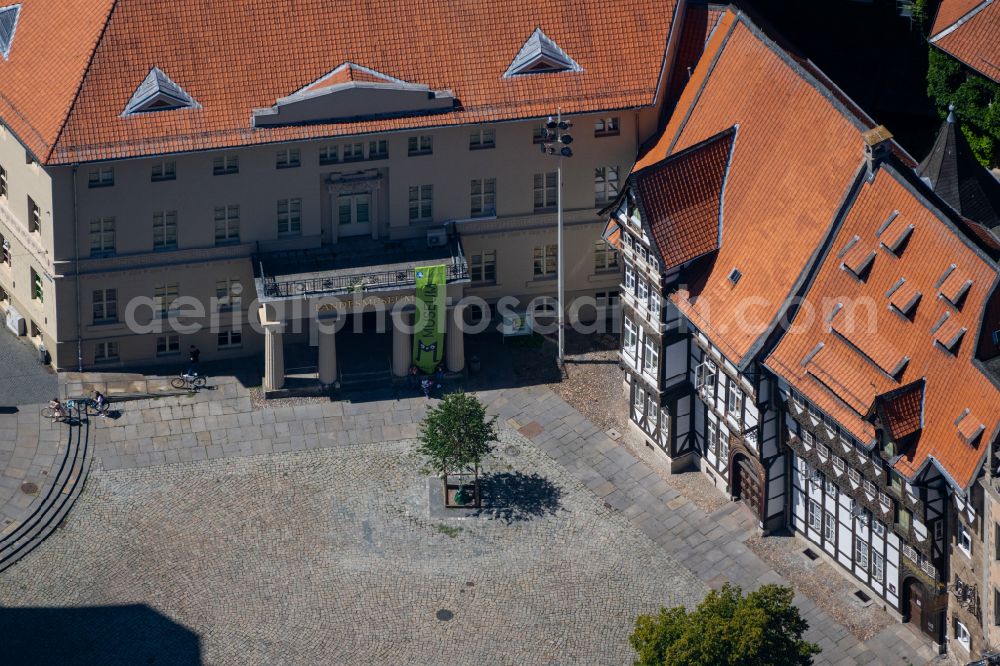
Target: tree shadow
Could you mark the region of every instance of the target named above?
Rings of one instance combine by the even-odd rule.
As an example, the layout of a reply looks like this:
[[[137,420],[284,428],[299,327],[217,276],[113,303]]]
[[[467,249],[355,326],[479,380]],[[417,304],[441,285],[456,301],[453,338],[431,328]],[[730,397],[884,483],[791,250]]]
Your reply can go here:
[[[549,480],[535,473],[529,475],[519,472],[501,472],[486,474],[480,478],[480,489],[484,505],[472,515],[502,520],[509,524],[556,514],[561,507],[561,489]]]
[[[118,606],[76,607],[0,607],[0,626],[3,634],[2,659],[4,663],[30,663],[71,665],[116,664],[190,666],[202,664],[200,638],[196,633],[146,605],[135,604]]]

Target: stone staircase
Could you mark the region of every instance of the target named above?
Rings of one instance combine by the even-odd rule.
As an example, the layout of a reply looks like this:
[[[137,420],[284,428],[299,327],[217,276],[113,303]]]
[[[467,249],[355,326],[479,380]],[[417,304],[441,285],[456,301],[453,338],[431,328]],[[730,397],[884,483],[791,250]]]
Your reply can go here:
[[[27,510],[27,514],[22,520],[9,523],[0,534],[0,572],[9,567],[40,544],[59,526],[82,491],[93,456],[89,441],[89,420],[84,416],[67,424],[66,447],[60,463],[49,483],[39,491],[39,496]]]

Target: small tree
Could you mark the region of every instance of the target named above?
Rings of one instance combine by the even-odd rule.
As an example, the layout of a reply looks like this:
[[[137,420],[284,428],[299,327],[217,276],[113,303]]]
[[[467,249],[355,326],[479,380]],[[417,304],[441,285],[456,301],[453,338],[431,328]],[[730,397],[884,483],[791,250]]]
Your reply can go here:
[[[442,475],[446,504],[448,504],[448,477],[454,474],[465,475],[471,472],[473,476],[475,506],[480,506],[479,477],[479,468],[481,460],[492,452],[492,445],[498,438],[494,417],[487,419],[485,406],[475,397],[459,392],[446,395],[438,406],[430,408],[420,427],[420,442],[419,452],[425,456],[429,464]]]
[[[629,640],[639,657],[635,666],[763,666],[772,665],[795,666],[812,664],[812,657],[820,651],[819,647],[802,639],[802,634],[809,626],[792,603],[793,592],[791,588],[777,585],[766,585],[744,597],[739,587],[727,584],[719,591],[713,590],[690,614],[684,607],[664,608],[656,615],[642,615],[637,618],[635,630]]]
[[[1000,163],[1000,85],[964,67],[959,61],[931,46],[927,78],[928,84],[928,94],[935,103],[941,119],[947,116],[949,104],[954,104],[956,114],[961,122],[960,128],[971,146],[976,157],[983,166],[989,168]]]

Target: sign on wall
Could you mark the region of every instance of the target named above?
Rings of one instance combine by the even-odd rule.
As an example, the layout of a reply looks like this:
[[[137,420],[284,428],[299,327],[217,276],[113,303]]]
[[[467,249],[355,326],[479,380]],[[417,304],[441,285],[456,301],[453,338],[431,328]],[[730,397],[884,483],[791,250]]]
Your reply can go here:
[[[445,265],[415,267],[416,299],[427,307],[423,313],[419,307],[417,313],[417,328],[414,332],[413,341],[413,362],[423,373],[432,374],[444,357],[445,305],[447,269]],[[419,321],[424,313],[423,321]]]

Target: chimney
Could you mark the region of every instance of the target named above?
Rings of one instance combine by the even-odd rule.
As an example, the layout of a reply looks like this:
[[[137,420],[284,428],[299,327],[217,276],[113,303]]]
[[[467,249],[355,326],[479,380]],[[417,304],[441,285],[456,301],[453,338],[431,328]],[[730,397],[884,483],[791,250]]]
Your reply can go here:
[[[891,133],[883,124],[866,131],[862,135],[865,144],[864,151],[867,165],[868,177],[870,181],[874,176],[875,171],[881,162],[887,156],[889,149],[889,144],[893,137]]]

